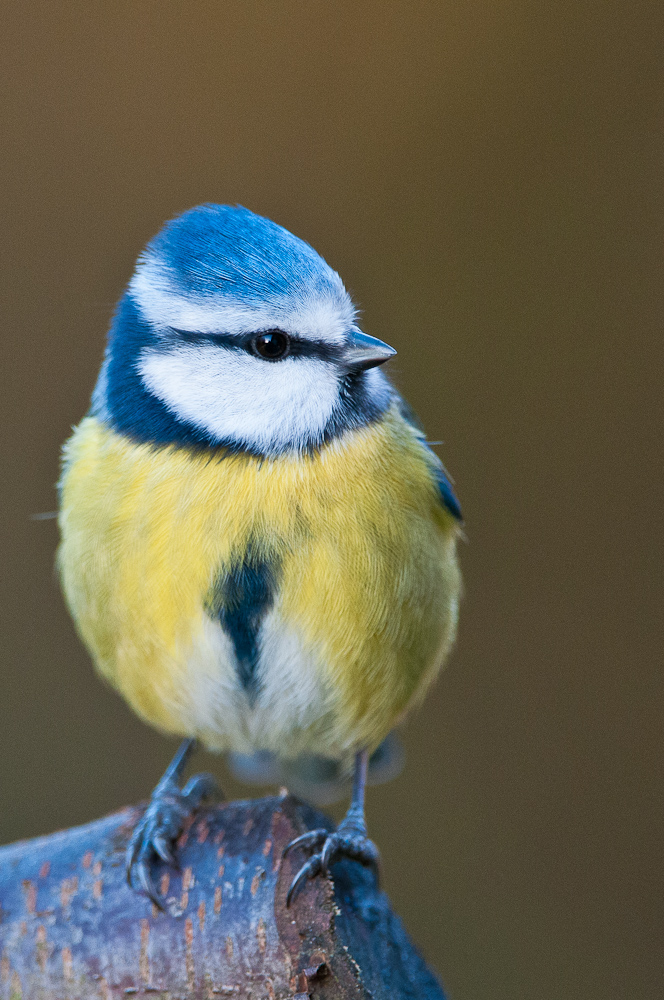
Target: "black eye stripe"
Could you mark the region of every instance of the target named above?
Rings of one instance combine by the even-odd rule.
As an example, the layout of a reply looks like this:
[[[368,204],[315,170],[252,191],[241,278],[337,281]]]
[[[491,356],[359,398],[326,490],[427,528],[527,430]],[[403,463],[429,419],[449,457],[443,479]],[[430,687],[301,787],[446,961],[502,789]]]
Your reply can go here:
[[[208,333],[187,331],[172,327],[169,330],[180,340],[186,343],[198,343],[207,342],[217,344],[226,348],[247,351],[253,355],[252,343],[259,337],[267,334],[282,333],[289,338],[289,348],[286,357],[310,357],[331,362],[337,362],[343,349],[342,345],[335,346],[320,340],[303,339],[276,329],[263,330],[244,335],[234,335],[223,333]]]

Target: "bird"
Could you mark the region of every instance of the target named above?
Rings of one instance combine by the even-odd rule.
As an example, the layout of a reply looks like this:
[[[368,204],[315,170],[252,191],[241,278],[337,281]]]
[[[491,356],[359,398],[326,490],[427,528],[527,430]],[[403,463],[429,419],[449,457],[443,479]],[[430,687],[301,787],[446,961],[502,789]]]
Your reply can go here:
[[[148,724],[183,741],[133,831],[127,851],[128,884],[162,907],[153,876],[154,865],[176,863],[176,842],[187,819],[214,790],[214,778],[202,773],[180,787],[185,764],[197,744],[240,760],[280,762],[291,773],[302,760],[326,760],[353,784],[348,812],[335,830],[311,830],[286,846],[306,858],[289,886],[287,905],[299,889],[344,856],[378,870],[379,851],[367,833],[365,793],[369,763],[407,712],[419,703],[450,651],[456,632],[461,582],[457,553],[463,518],[451,481],[415,416],[381,368],[397,351],[360,328],[358,310],[337,272],[307,243],[278,224],[241,206],[204,203],[173,217],[146,246],[115,309],[90,407],[63,447],[59,494],[59,574],[67,605],[97,670]]]

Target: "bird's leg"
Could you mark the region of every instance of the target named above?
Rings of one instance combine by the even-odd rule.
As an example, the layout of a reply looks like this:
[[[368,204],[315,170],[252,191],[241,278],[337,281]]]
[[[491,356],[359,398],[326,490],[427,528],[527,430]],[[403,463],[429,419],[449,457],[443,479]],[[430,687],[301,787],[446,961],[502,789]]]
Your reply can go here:
[[[368,838],[364,810],[365,791],[368,763],[368,751],[364,750],[356,754],[351,804],[344,818],[335,832],[331,833],[324,829],[312,830],[298,837],[289,843],[284,850],[284,854],[296,847],[315,850],[319,848],[302,867],[294,878],[288,891],[286,903],[288,907],[295,892],[304,881],[315,876],[319,873],[327,874],[330,865],[340,858],[344,856],[358,861],[378,871],[379,853],[374,843]]]
[[[178,783],[187,761],[196,743],[195,739],[185,739],[153,792],[144,814],[134,830],[127,849],[127,883],[134,889],[136,877],[140,888],[159,909],[163,909],[150,873],[152,861],[159,859],[175,867],[174,847],[187,819],[197,808],[203,799],[219,793],[213,776],[205,773],[193,776],[181,790]]]

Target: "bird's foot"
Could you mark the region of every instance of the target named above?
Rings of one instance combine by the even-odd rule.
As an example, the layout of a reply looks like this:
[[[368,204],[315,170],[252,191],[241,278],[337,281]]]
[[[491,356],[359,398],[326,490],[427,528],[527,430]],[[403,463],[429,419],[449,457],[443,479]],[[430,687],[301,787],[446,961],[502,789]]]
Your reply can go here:
[[[133,832],[127,850],[126,858],[127,866],[126,871],[128,885],[134,890],[136,879],[140,890],[162,911],[163,906],[151,877],[151,863],[158,859],[174,867],[179,867],[173,850],[188,817],[197,809],[203,799],[214,796],[218,791],[214,777],[206,772],[191,778],[181,790],[172,776],[166,774],[155,788],[145,812]]]
[[[289,906],[294,894],[302,883],[320,873],[327,875],[330,867],[334,862],[343,857],[360,861],[363,865],[373,867],[377,876],[380,856],[377,847],[368,837],[364,822],[347,816],[339,825],[336,831],[332,833],[324,829],[312,830],[294,839],[284,849],[284,857],[291,849],[298,848],[315,851],[307,862],[302,866],[292,882],[287,894],[286,905]]]

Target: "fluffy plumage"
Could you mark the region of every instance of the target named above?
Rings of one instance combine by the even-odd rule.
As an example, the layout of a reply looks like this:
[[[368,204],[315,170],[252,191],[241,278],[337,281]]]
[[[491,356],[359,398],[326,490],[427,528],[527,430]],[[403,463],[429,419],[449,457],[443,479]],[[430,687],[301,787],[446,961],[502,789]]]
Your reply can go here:
[[[223,456],[133,443],[91,417],[82,422],[67,446],[62,496],[60,567],[68,601],[83,637],[102,672],[147,720],[168,732],[199,736],[208,746],[245,752],[266,748],[289,758],[311,749],[331,757],[344,756],[357,745],[377,746],[440,662],[453,639],[459,582],[454,553],[456,522],[439,501],[433,459],[395,409],[382,420],[329,444],[321,454],[264,460],[245,455]],[[265,608],[253,694],[243,682],[243,667],[218,601],[250,554],[257,564],[272,567],[274,593]],[[226,619],[236,609],[226,604]]]
[[[59,567],[68,605],[99,670],[144,718],[164,731],[199,737],[209,747],[246,754],[264,750],[288,759],[310,751],[344,761],[358,748],[375,749],[436,673],[454,639],[460,583],[455,551],[461,513],[444,471],[384,375],[361,358],[354,307],[338,275],[307,245],[280,227],[241,208],[206,205],[169,222],[147,248],[115,314],[92,408],[65,447],[61,494]],[[291,345],[283,360],[271,361],[256,355],[257,334],[283,330]],[[377,360],[385,360],[389,349],[374,340]]]

